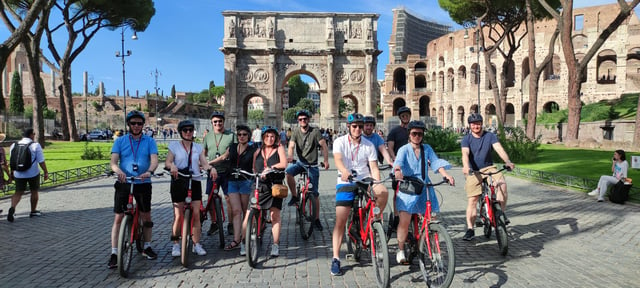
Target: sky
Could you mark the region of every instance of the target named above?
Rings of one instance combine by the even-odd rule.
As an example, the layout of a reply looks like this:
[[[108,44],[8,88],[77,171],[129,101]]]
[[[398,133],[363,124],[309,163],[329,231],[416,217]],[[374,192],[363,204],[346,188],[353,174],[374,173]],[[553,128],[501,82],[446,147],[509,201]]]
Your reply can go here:
[[[232,1],[212,0],[193,0],[181,1],[155,0],[156,13],[145,31],[137,33],[138,40],[130,40],[133,33],[131,29],[125,29],[125,50],[131,50],[131,56],[125,57],[126,87],[133,96],[137,89],[142,96],[148,89],[152,94],[156,86],[155,70],[158,70],[157,87],[161,94],[168,96],[173,84],[180,92],[198,92],[208,87],[210,81],[214,81],[217,86],[224,85],[224,56],[219,50],[224,36],[222,10],[259,11],[332,12],[378,13],[378,49],[384,51],[378,56],[377,79],[384,79],[384,70],[388,60],[388,43],[391,32],[392,18],[392,9],[403,6],[413,14],[421,18],[452,26],[453,30],[461,29],[438,4],[438,0],[353,0],[347,1],[325,0],[321,1],[309,0],[239,0]],[[82,92],[83,74],[86,70],[93,85],[89,84],[89,91],[93,91],[99,83],[103,81],[107,95],[113,95],[118,89],[122,96],[122,60],[114,55],[121,50],[121,29],[114,30],[102,29],[72,64],[72,91]],[[574,0],[574,7],[581,7],[615,3],[615,0]],[[5,40],[9,34],[5,26],[0,23],[0,39]],[[42,48],[47,56],[46,39]],[[50,72],[46,66],[42,70]]]

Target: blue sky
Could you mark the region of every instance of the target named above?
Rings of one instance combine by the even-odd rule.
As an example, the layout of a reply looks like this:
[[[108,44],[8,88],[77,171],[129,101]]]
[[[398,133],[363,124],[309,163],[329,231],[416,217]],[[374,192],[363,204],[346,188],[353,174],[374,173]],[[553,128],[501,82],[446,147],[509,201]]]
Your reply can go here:
[[[143,95],[146,90],[153,91],[155,86],[155,78],[152,73],[157,69],[160,73],[158,80],[158,88],[166,96],[170,94],[171,86],[175,85],[177,91],[197,92],[207,88],[211,79],[218,85],[224,85],[223,54],[217,49],[222,46],[223,32],[223,19],[221,12],[225,10],[324,12],[380,13],[378,24],[378,49],[383,51],[378,60],[378,79],[384,78],[384,68],[388,61],[388,41],[391,33],[392,9],[402,5],[413,13],[424,18],[459,28],[439,6],[437,0],[410,0],[406,1],[386,0],[356,0],[344,1],[326,0],[322,1],[264,0],[227,1],[215,0],[193,0],[183,1],[155,0],[156,13],[146,31],[138,33],[138,41],[131,40],[132,30],[125,30],[125,50],[132,50],[132,55],[126,58],[126,80],[127,88],[133,96],[136,89]],[[122,90],[122,65],[120,59],[115,57],[115,52],[121,50],[121,29],[113,31],[105,29],[98,33],[72,65],[72,79],[73,91],[82,91],[82,71],[87,71],[95,86],[88,89],[93,91],[98,82],[104,82],[107,95],[115,94],[115,90]],[[575,7],[581,7],[602,4],[615,3],[615,0],[575,0]],[[0,39],[6,39],[9,31],[0,23]],[[45,43],[42,49],[47,50]]]

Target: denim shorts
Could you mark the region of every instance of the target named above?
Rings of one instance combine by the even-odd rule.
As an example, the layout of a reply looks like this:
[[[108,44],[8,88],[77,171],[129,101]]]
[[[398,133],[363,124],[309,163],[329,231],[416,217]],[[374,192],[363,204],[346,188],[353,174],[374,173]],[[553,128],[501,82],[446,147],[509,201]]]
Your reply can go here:
[[[242,180],[240,181],[228,181],[228,193],[230,194],[234,193],[245,194],[249,194],[254,190],[252,189],[253,181],[251,180]]]

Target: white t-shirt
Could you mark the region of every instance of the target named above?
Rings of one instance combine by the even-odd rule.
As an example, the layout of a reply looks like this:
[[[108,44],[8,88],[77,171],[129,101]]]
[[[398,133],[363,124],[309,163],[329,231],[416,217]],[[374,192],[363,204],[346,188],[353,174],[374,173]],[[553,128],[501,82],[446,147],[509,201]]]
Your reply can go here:
[[[174,156],[174,163],[178,169],[182,169],[188,167],[188,153],[186,149],[190,149],[188,147],[185,148],[182,144],[182,141],[171,141],[168,146],[168,150],[172,152]],[[200,167],[199,158],[201,153],[203,153],[203,149],[201,145],[197,143],[193,143],[192,147],[191,158],[191,172],[195,174],[200,174]],[[202,180],[202,176],[192,177],[193,180],[200,181]]]
[[[369,162],[377,162],[377,150],[373,143],[363,137],[360,138],[360,143],[356,144],[350,141],[349,135],[345,135],[336,139],[333,144],[333,153],[342,155],[343,164],[347,170],[354,170],[358,174],[355,178],[359,180],[371,176],[370,170],[368,166]],[[349,182],[342,181],[339,173],[337,180],[337,184],[344,184]]]
[[[253,130],[252,135],[252,140],[255,144],[256,143],[262,142],[262,132],[261,130],[256,128],[256,129]]]

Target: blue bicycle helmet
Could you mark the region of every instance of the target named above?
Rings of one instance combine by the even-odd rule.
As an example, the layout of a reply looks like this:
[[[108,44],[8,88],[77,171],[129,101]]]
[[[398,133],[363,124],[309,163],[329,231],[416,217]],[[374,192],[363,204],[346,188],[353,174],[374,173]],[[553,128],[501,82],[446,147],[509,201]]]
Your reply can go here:
[[[426,126],[424,122],[418,120],[414,120],[410,122],[409,122],[408,126],[408,130],[417,129],[426,130]]]
[[[351,124],[356,122],[360,122],[364,123],[364,118],[362,114],[358,113],[351,113],[353,114],[349,114],[347,118],[347,124]]]
[[[407,113],[411,114],[411,110],[407,107],[405,106],[400,107],[397,111],[397,115],[399,116],[403,113]]]
[[[468,123],[481,122],[483,122],[483,119],[481,115],[477,113],[473,113],[469,115],[468,119]]]
[[[265,125],[264,127],[263,125],[261,136],[264,136],[266,133],[271,132],[278,136],[278,129],[275,127],[267,125]]]
[[[210,119],[216,117],[223,118],[221,119],[225,120],[224,111],[213,111],[211,114]]]
[[[141,118],[144,124],[145,121],[145,118],[144,113],[141,112],[136,110],[133,110],[128,113],[126,118],[126,122],[129,123],[131,118]]]
[[[376,119],[372,116],[364,116],[364,121],[362,121],[366,124],[367,123],[371,123],[376,124]]]
[[[305,109],[303,109],[296,112],[296,118],[297,118],[302,115],[304,115],[308,117],[311,117],[311,113],[307,110]]]

